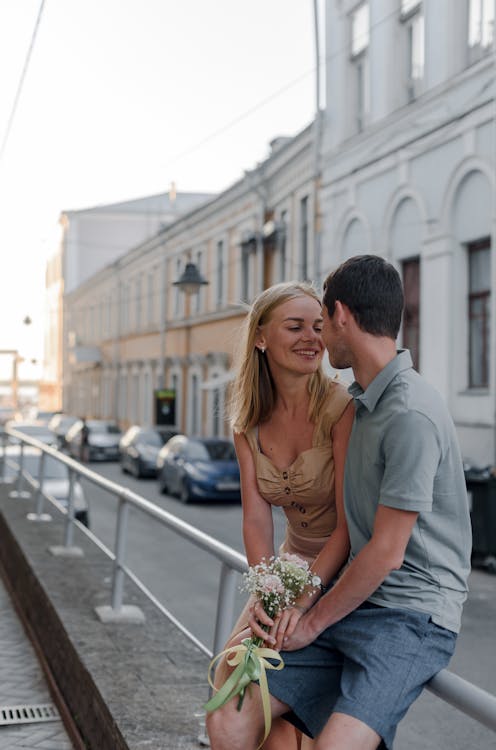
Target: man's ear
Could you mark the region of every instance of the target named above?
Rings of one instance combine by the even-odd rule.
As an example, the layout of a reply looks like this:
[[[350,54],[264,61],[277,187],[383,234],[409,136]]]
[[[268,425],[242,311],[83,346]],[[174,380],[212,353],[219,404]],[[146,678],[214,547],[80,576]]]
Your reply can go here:
[[[333,321],[340,327],[346,326],[350,313],[348,307],[338,300],[336,300],[335,305],[333,317]]]

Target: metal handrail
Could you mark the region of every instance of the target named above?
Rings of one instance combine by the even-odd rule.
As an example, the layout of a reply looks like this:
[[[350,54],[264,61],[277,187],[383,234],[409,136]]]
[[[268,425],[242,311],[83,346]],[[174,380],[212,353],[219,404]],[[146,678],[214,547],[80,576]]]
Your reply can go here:
[[[234,612],[235,574],[245,572],[248,568],[246,558],[235,550],[166,511],[134,492],[100,475],[73,459],[39,441],[13,429],[8,428],[6,433],[56,459],[68,466],[70,472],[72,493],[75,475],[83,477],[118,498],[115,552],[110,551],[94,534],[79,524],[74,517],[73,503],[69,503],[67,524],[71,525],[76,523],[87,536],[113,560],[114,567],[112,589],[112,609],[119,611],[123,606],[124,580],[127,575],[159,610],[180,628],[185,635],[208,656],[220,651],[230,635]],[[215,625],[213,653],[183,626],[153,595],[133,572],[125,564],[128,506],[139,510],[215,557],[221,561],[217,613]],[[496,732],[496,697],[444,668],[428,683],[427,689],[462,712]],[[66,546],[72,537],[65,533]],[[38,509],[41,514],[43,510],[39,503],[40,493],[38,499]]]

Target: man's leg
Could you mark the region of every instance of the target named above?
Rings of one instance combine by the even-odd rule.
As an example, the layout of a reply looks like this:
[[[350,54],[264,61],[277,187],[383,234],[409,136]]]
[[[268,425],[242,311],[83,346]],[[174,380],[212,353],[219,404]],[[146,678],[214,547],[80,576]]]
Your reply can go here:
[[[253,682],[246,693],[242,707],[239,712],[236,707],[238,699],[236,697],[220,708],[207,714],[206,721],[206,726],[212,750],[256,750],[262,739],[264,732],[264,721],[261,697],[258,685]],[[288,710],[287,706],[271,696],[270,700],[273,718],[280,716]]]
[[[381,742],[381,737],[372,729],[366,724],[360,720],[342,713],[333,713],[315,742],[315,750],[376,750],[379,746]]]

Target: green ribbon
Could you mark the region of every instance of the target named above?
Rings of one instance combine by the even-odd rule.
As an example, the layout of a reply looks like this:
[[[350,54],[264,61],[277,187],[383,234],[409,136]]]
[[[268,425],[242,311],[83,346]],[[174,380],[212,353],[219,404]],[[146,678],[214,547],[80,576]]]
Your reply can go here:
[[[228,666],[235,666],[234,670],[217,692],[204,706],[206,711],[213,711],[219,708],[238,694],[237,711],[241,710],[242,705],[247,687],[254,681],[259,681],[264,715],[265,733],[259,748],[263,745],[270,731],[271,723],[270,697],[266,673],[266,669],[281,670],[285,665],[279,653],[273,649],[258,646],[255,642],[248,638],[243,640],[241,644],[228,648],[217,655],[210,663],[208,673],[208,680],[211,687],[216,689],[212,679],[213,668],[217,661],[225,655]],[[276,660],[277,664],[272,664],[268,659]]]

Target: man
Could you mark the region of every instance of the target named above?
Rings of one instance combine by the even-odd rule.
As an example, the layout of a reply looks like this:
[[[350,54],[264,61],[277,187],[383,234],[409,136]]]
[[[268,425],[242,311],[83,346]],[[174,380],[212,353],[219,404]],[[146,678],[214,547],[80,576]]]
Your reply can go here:
[[[81,462],[85,463],[89,463],[89,428],[85,417],[83,417],[82,420],[81,434],[80,451],[80,458]]]
[[[355,419],[347,455],[343,496],[351,543],[350,563],[329,591],[302,616],[293,632],[288,631],[283,643],[278,642],[276,626],[267,644],[283,648],[284,670],[268,673],[273,717],[283,715],[310,736],[318,737],[315,750],[372,750],[392,747],[397,725],[426,683],[447,664],[454,650],[470,566],[471,530],[463,470],[453,424],[441,396],[414,371],[408,350],[396,351],[395,342],[401,322],[403,295],[400,277],[393,267],[378,256],[357,256],[343,263],[325,282],[323,303],[324,339],[333,368],[353,368],[355,381],[349,389],[355,400]],[[259,690],[253,685],[252,697],[238,713],[234,700],[207,717],[212,750],[255,750],[263,729]],[[271,623],[258,604],[254,612],[260,622]],[[252,629],[258,635],[263,634],[253,618]]]

